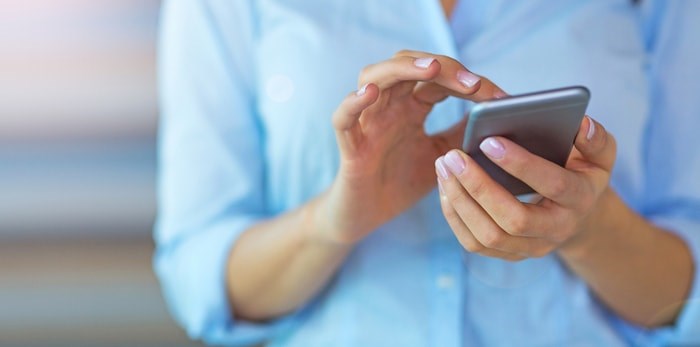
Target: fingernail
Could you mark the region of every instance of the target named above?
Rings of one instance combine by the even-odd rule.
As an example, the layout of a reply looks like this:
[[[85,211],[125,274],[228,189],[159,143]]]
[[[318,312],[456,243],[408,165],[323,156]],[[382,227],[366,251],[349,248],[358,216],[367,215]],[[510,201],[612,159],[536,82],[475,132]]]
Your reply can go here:
[[[450,151],[445,155],[444,160],[445,163],[448,168],[453,174],[458,175],[464,171],[465,167],[465,163],[461,156],[455,151]]]
[[[366,90],[368,86],[368,84],[366,84],[364,85],[356,91],[356,95],[359,96],[363,96],[366,92]]]
[[[509,95],[504,92],[500,91],[496,91],[495,93],[494,91],[494,98],[497,99],[501,99],[508,96]]]
[[[416,60],[415,58],[414,65],[417,67],[423,69],[427,69],[432,63],[435,59],[436,58],[417,58]]]
[[[502,143],[495,139],[490,137],[486,139],[480,144],[479,148],[486,154],[490,157],[496,159],[500,159],[504,157],[505,153],[505,148]]]
[[[588,118],[589,123],[589,127],[586,135],[586,139],[590,141],[593,137],[595,133],[596,129],[595,128],[595,124],[593,120],[588,116],[585,117]]]
[[[442,185],[441,180],[437,180],[438,187],[440,195],[443,196],[445,195],[443,186]]]
[[[468,88],[470,88],[474,86],[479,82],[481,78],[478,76],[470,72],[465,70],[462,70],[457,73],[457,78],[459,82]]]
[[[445,166],[444,162],[443,161],[443,157],[439,157],[436,161],[435,163],[438,173],[442,179],[448,179],[449,177],[449,173]]]

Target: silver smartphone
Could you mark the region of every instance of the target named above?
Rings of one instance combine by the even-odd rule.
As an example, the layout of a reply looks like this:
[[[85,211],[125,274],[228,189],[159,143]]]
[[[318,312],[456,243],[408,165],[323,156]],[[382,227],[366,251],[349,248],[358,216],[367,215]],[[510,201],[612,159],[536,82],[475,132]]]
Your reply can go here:
[[[590,97],[589,89],[581,86],[563,88],[507,97],[478,103],[471,109],[466,127],[463,145],[463,150],[471,156],[493,178],[514,195],[520,195],[534,192],[532,188],[503,170],[484,155],[478,147],[485,138],[492,136],[502,136],[511,140],[535,154],[563,167],[570,153],[581,122],[585,114]]]

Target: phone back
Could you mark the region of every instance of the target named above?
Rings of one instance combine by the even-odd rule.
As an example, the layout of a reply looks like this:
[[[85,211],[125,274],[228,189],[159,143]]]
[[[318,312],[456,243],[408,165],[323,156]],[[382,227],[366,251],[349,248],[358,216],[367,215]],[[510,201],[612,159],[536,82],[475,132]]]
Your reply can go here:
[[[487,172],[498,182],[515,195],[534,192],[532,188],[504,171],[484,155],[479,148],[479,144],[486,138],[492,136],[502,136],[511,140],[533,153],[559,165],[564,166],[573,146],[574,140],[590,99],[590,93],[586,87],[577,86],[502,98],[478,103],[471,110],[464,138],[463,149]]]

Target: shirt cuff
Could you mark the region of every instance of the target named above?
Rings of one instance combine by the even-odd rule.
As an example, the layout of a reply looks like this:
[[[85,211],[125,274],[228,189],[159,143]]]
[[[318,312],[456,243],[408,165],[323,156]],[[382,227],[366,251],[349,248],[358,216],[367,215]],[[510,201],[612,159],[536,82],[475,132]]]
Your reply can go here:
[[[612,322],[623,334],[632,345],[639,346],[700,346],[700,340],[700,222],[681,218],[651,217],[651,222],[660,227],[676,235],[685,241],[691,253],[694,264],[694,274],[689,295],[674,325],[652,329],[646,329],[628,322],[611,313]]]
[[[243,346],[251,345],[265,341],[271,336],[286,330],[295,322],[296,313],[261,324],[234,320],[226,289],[226,270],[230,249],[243,231],[260,221],[259,217],[239,217],[216,221],[214,225],[172,240],[165,244],[158,244],[154,260],[155,271],[160,280],[164,296],[175,319],[186,331],[191,339],[200,339],[209,344]]]

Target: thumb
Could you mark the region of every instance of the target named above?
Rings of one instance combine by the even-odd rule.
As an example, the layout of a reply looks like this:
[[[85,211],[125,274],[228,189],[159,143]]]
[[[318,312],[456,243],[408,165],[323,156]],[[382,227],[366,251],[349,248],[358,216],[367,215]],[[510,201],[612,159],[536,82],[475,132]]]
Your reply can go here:
[[[357,91],[350,94],[343,100],[332,116],[332,123],[335,130],[337,141],[341,152],[349,152],[357,148],[363,137],[359,120],[363,111],[371,105],[378,99],[379,93],[378,87],[374,84],[370,83],[362,87]]]
[[[612,171],[616,156],[616,142],[614,137],[606,131],[606,129],[599,123],[595,121],[590,117],[586,116],[581,124],[574,143],[576,149],[580,152],[584,159],[603,169],[608,172]]]

